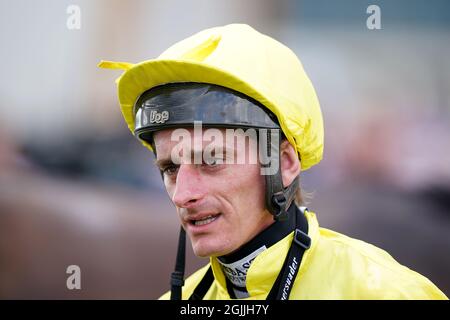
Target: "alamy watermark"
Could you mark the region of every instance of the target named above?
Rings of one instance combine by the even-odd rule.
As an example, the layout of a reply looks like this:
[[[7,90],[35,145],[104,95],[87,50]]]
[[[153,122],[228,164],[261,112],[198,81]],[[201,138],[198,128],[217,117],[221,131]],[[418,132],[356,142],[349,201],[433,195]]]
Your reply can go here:
[[[77,265],[69,265],[66,270],[66,273],[71,275],[67,278],[66,283],[66,285],[67,289],[72,290],[80,290],[81,288],[81,270],[79,266]]]
[[[66,12],[68,15],[66,22],[66,27],[70,30],[80,30],[81,28],[81,10],[79,6],[77,5],[70,5],[66,8]]]
[[[367,7],[366,14],[370,14],[366,21],[366,25],[369,30],[377,30],[381,29],[381,10],[379,6],[377,5],[370,5]]]
[[[182,128],[178,128],[172,131],[171,137],[171,141],[176,142],[175,146],[171,149],[171,161],[175,164],[194,164],[199,165],[204,163],[225,164],[255,164],[259,163],[261,167],[260,171],[261,175],[271,175],[276,174],[279,168],[279,160],[280,130],[272,129],[255,128],[241,129],[232,129],[202,128],[202,121],[194,121],[193,135],[188,129]]]

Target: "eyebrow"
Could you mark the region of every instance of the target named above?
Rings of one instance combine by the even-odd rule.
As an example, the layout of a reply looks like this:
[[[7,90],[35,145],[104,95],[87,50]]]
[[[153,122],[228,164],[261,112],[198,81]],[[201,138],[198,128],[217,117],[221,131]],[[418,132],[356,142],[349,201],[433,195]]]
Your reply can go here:
[[[160,169],[164,168],[166,166],[173,164],[173,161],[169,159],[158,159],[154,161],[155,165]]]

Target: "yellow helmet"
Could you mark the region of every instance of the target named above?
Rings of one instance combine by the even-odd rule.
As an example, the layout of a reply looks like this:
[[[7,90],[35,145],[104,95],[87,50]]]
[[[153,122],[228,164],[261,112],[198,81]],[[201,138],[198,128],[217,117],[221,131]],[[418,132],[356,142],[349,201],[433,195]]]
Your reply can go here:
[[[322,114],[315,91],[299,60],[291,50],[279,42],[263,34],[244,24],[232,24],[226,26],[207,29],[196,34],[173,45],[156,58],[135,64],[123,62],[101,61],[98,67],[126,70],[117,80],[118,94],[122,113],[129,128],[134,134],[135,128],[135,119],[134,106],[141,94],[154,87],[169,83],[192,82],[219,85],[242,93],[256,100],[275,114],[285,136],[296,149],[301,160],[302,170],[306,170],[317,163],[322,159],[324,138]],[[149,142],[141,140],[146,147],[153,150]]]

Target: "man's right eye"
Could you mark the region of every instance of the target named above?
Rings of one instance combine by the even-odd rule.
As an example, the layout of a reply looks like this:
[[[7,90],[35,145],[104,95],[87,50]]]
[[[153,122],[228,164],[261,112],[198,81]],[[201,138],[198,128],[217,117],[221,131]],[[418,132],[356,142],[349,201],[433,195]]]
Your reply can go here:
[[[172,175],[175,175],[177,173],[179,166],[180,165],[171,165],[164,167],[162,170],[163,174],[170,175],[168,176]]]

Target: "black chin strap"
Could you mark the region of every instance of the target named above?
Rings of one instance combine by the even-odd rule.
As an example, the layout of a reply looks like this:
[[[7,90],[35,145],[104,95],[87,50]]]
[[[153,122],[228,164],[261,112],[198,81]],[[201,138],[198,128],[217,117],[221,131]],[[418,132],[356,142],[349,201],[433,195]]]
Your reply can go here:
[[[186,236],[184,228],[180,227],[177,255],[176,260],[175,271],[171,275],[171,300],[182,300],[182,288],[184,284],[185,259]]]
[[[308,235],[308,225],[307,220],[303,213],[299,209],[296,215],[296,227],[293,236],[293,240],[280,272],[271,290],[265,300],[288,300],[299,270],[302,259],[305,251],[309,249],[311,245],[311,239]]]
[[[287,188],[284,188],[282,178],[280,160],[280,153],[279,151],[281,143],[281,133],[279,129],[272,129],[267,131],[267,157],[271,161],[261,167],[266,169],[275,167],[278,170],[273,174],[265,174],[266,188],[266,192],[265,203],[268,210],[274,217],[275,220],[283,221],[287,219],[288,215],[287,211],[294,199],[299,186],[299,176],[297,176]]]

